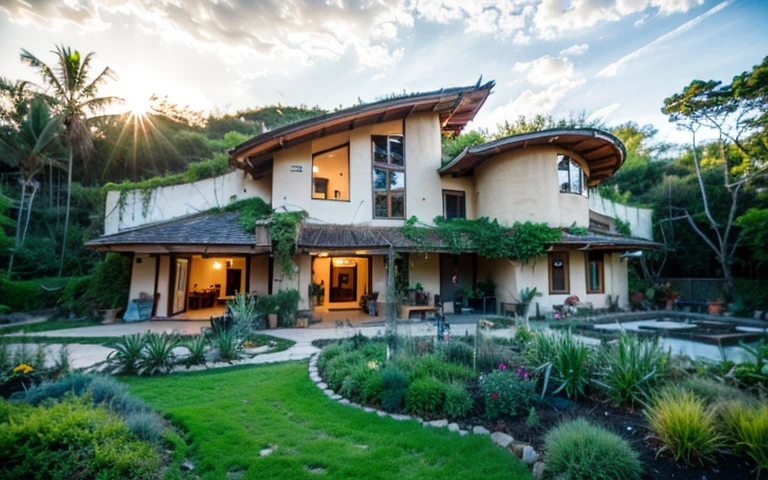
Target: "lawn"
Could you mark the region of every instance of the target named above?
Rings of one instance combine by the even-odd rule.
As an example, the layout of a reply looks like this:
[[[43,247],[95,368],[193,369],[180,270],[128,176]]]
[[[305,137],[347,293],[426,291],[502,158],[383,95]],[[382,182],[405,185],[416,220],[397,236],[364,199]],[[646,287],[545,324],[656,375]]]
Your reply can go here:
[[[207,479],[225,479],[228,473],[242,472],[242,479],[352,478],[385,479],[484,478],[531,479],[528,469],[509,453],[494,445],[487,436],[460,436],[445,429],[425,428],[413,421],[401,422],[339,404],[327,398],[308,378],[306,361],[272,365],[241,367],[148,378],[121,377],[133,393],[144,399],[187,433],[196,473]],[[259,450],[274,447],[274,453],[260,458]]]
[[[101,325],[100,322],[89,320],[60,321],[52,320],[48,320],[44,322],[21,325],[16,325],[0,326],[0,334],[19,333],[33,333],[44,332],[68,329],[98,326]]]

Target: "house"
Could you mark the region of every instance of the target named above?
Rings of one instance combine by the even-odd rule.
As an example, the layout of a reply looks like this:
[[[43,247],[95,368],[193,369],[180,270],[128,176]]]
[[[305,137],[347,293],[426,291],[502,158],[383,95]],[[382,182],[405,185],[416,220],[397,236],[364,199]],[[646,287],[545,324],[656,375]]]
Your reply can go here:
[[[621,141],[609,133],[591,129],[556,129],[511,136],[474,146],[443,163],[441,138],[460,132],[482,107],[494,86],[494,82],[385,99],[293,123],[252,138],[230,151],[230,161],[236,170],[221,177],[145,192],[108,192],[104,235],[85,244],[90,248],[133,255],[131,299],[143,292],[155,297],[153,316],[168,317],[212,308],[238,292],[268,293],[294,287],[302,294],[300,308],[331,309],[358,309],[362,296],[374,292],[386,298],[389,248],[398,253],[395,263],[399,292],[419,284],[431,300],[438,294],[447,306],[476,286],[495,284],[495,297],[485,309],[500,309],[503,302],[515,302],[521,289],[535,287],[544,295],[536,300],[544,314],[574,295],[598,308],[606,307],[609,298],[626,307],[628,299],[628,273],[625,252],[658,247],[650,238],[649,212],[620,210],[636,236],[626,237],[616,234],[614,213],[596,207],[590,190],[618,171],[626,156]],[[435,217],[475,219],[486,217],[509,227],[518,222],[543,223],[563,231],[534,258],[525,263],[512,258],[486,258],[465,241],[464,247],[451,246],[435,228]],[[246,232],[238,222],[238,213],[210,209],[257,196],[278,212],[306,211],[297,229],[291,265],[287,270],[277,261],[265,222]],[[412,238],[404,227],[413,216],[423,228],[424,239]]]

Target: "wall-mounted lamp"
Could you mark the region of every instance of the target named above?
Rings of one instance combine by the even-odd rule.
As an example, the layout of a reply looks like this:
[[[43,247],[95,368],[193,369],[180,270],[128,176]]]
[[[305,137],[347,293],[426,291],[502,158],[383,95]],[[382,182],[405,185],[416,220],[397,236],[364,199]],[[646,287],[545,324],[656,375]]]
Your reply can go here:
[[[354,252],[356,253],[354,254],[359,255],[364,255],[368,254],[368,251],[366,250],[358,250]]]
[[[328,252],[320,252],[318,255],[318,257],[322,257],[323,258],[328,257]]]
[[[319,171],[319,170],[318,166],[313,166],[313,173],[318,173]]]
[[[220,262],[218,261],[214,261],[213,264],[213,269],[216,270],[220,270],[222,266]]]

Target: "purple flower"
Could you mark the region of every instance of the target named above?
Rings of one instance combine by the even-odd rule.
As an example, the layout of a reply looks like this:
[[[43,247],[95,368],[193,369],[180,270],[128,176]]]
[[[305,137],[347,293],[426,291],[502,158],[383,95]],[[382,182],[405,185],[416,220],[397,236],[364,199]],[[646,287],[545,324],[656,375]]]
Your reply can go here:
[[[505,370],[507,367],[504,363],[500,363],[498,368],[501,370]]]
[[[493,394],[492,392],[491,398],[493,399],[497,399],[499,395],[498,394],[494,392]]]

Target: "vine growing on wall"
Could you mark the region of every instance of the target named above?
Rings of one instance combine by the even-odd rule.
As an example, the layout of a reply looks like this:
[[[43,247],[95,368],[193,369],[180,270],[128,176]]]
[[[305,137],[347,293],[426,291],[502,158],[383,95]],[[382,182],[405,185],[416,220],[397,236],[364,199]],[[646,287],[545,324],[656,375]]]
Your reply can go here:
[[[618,217],[615,217],[615,224],[617,232],[623,236],[627,237],[631,237],[632,235],[630,223],[627,221],[625,221]]]
[[[471,250],[486,258],[509,258],[517,260],[524,264],[546,252],[547,245],[561,239],[561,232],[559,228],[549,227],[546,223],[516,222],[511,228],[501,224],[495,219],[491,220],[485,216],[476,220],[458,219],[447,220],[442,217],[436,217],[434,230],[452,253],[456,254]],[[428,248],[428,227],[417,227],[418,218],[412,216],[402,228],[403,235],[424,248]]]
[[[589,230],[585,227],[581,227],[577,226],[575,222],[570,226],[565,228],[565,229],[569,234],[574,235],[587,235],[589,234]]]
[[[306,211],[300,211],[296,212],[285,212],[275,213],[270,220],[268,226],[269,232],[273,247],[274,258],[279,262],[285,277],[291,278],[293,274],[293,265],[292,256],[294,252],[298,226],[307,215]]]

